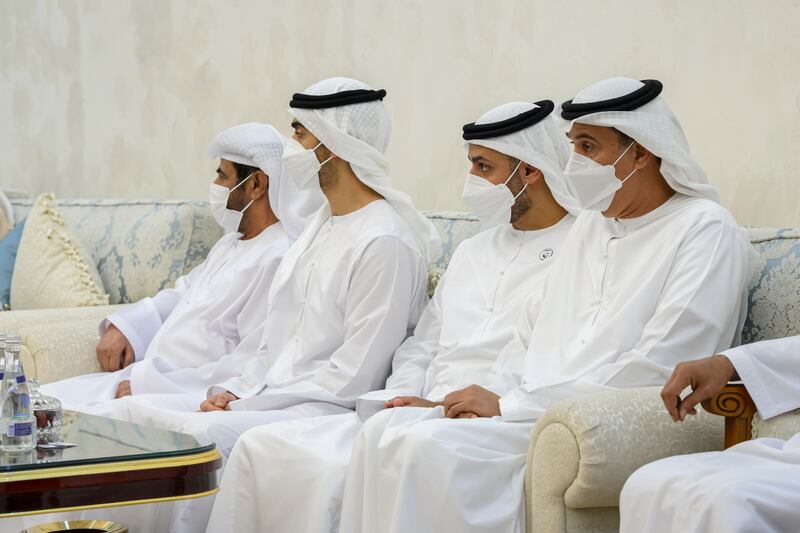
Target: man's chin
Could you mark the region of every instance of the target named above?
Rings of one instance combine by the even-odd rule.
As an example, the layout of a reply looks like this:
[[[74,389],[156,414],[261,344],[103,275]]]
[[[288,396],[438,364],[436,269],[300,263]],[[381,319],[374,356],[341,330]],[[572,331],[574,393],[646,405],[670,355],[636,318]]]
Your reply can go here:
[[[516,224],[530,209],[530,205],[522,210],[517,210],[513,208],[511,213],[510,222],[512,224]]]

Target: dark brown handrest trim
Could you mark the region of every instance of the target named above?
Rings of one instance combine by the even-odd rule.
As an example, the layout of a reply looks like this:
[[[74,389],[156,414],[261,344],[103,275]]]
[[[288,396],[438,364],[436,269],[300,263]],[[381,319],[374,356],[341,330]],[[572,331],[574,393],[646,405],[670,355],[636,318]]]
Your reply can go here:
[[[710,413],[725,417],[725,437],[724,448],[726,449],[752,438],[752,420],[757,410],[754,402],[743,384],[727,384],[719,394],[702,402],[703,408]]]

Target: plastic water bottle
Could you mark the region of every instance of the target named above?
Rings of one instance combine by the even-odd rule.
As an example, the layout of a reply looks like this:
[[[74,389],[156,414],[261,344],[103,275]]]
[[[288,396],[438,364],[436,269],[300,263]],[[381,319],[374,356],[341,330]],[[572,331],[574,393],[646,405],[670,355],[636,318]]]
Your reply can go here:
[[[3,381],[2,428],[0,447],[3,452],[26,452],[32,450],[36,444],[36,425],[31,406],[28,387],[20,359],[20,338],[16,336],[7,336],[6,341],[6,361]]]

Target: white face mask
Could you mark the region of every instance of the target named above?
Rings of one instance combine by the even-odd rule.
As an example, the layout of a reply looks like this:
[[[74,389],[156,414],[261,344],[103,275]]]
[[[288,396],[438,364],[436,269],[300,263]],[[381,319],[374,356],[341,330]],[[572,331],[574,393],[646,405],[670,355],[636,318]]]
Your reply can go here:
[[[607,210],[610,206],[616,193],[623,185],[638,169],[635,169],[621,181],[616,175],[615,165],[636,142],[632,142],[611,165],[602,165],[591,159],[575,152],[571,154],[564,171],[567,179],[567,187],[576,200],[581,209],[598,211],[602,212]]]
[[[223,229],[227,233],[238,232],[244,212],[253,204],[253,199],[240,211],[231,210],[227,208],[228,201],[230,193],[245,183],[254,174],[250,174],[233,188],[228,188],[211,182],[209,190],[209,206],[213,216],[217,222]]]
[[[319,190],[319,171],[322,166],[333,158],[332,156],[320,163],[316,156],[315,151],[322,143],[317,144],[313,149],[306,149],[299,142],[291,138],[285,144],[282,158],[284,175],[288,175],[300,190],[311,190],[315,189]]]
[[[481,229],[485,230],[502,224],[506,224],[510,222],[512,208],[517,198],[522,195],[527,187],[527,183],[515,197],[506,185],[516,173],[521,164],[521,160],[504,183],[496,185],[481,177],[471,174],[467,175],[462,197],[481,222]]]

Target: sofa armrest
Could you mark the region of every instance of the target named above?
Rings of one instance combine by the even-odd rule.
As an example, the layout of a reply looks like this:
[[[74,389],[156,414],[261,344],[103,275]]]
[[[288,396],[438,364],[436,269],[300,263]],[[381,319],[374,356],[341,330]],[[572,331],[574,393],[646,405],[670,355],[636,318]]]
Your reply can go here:
[[[123,305],[114,305],[79,308],[9,311],[0,313],[0,330],[6,333],[20,335],[22,342],[21,359],[27,375],[38,379],[43,384],[78,375],[101,371],[96,355],[95,348],[99,338],[98,327],[102,320],[115,311],[124,307]]]
[[[24,326],[47,323],[51,324],[56,323],[88,319],[96,320],[98,324],[109,315],[131,304],[118,305],[93,306],[70,308],[16,310],[0,312],[0,331],[9,334],[18,334],[19,329]]]
[[[617,507],[621,490],[628,476],[645,464],[667,456],[723,449],[723,419],[701,411],[681,423],[673,423],[661,402],[659,386],[611,391],[573,398],[555,403],[535,425],[532,434],[525,480],[529,531],[566,531],[567,509]]]
[[[776,416],[764,421],[756,414],[753,420],[752,427],[752,438],[777,438],[783,440],[788,440],[800,432],[800,409]]]

